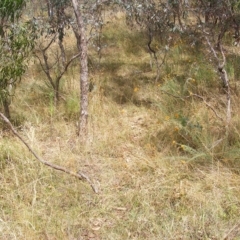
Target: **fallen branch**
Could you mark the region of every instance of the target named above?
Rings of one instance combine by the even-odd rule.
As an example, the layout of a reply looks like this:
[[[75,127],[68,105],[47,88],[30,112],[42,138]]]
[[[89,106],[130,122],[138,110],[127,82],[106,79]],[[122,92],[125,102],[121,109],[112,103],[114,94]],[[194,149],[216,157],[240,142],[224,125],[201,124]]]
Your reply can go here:
[[[0,116],[3,120],[10,128],[11,130],[23,143],[34,156],[35,158],[43,164],[52,168],[56,170],[61,171],[77,178],[81,180],[83,180],[89,183],[89,184],[95,193],[98,193],[98,190],[93,184],[89,178],[89,177],[79,171],[76,173],[69,170],[65,168],[55,164],[49,162],[44,160],[45,159],[41,159],[29,145],[18,133],[13,126],[9,120],[4,114],[0,112]]]

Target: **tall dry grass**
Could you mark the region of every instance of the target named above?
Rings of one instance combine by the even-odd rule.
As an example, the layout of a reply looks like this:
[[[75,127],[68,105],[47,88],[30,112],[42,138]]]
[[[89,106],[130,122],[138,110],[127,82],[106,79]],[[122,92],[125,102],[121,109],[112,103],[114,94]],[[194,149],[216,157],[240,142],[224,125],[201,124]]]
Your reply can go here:
[[[224,96],[219,86],[217,77],[205,61],[201,53],[186,53],[184,43],[178,43],[170,51],[166,65],[162,68],[159,82],[154,82],[156,72],[151,69],[149,56],[146,50],[146,39],[142,33],[129,29],[118,16],[104,27],[102,42],[106,46],[102,51],[101,62],[98,66],[98,57],[92,48],[90,57],[92,65],[90,77],[95,87],[90,95],[89,114],[89,140],[86,146],[81,145],[76,133],[79,106],[78,101],[78,71],[76,65],[67,73],[62,89],[62,100],[58,109],[52,105],[51,92],[44,84],[44,75],[39,69],[32,66],[19,87],[11,107],[19,132],[39,155],[48,161],[62,165],[76,172],[80,170],[86,174],[100,190],[99,194],[94,194],[88,184],[39,164],[34,158],[14,136],[5,130],[1,130],[0,153],[0,207],[0,239],[129,239],[239,239],[240,231],[239,153],[238,129],[239,121],[238,116],[237,93],[233,95],[233,108],[234,114],[230,133],[226,135],[222,123],[202,101],[193,97],[181,100],[192,92],[202,96],[224,117]],[[232,76],[237,73],[232,64]]]

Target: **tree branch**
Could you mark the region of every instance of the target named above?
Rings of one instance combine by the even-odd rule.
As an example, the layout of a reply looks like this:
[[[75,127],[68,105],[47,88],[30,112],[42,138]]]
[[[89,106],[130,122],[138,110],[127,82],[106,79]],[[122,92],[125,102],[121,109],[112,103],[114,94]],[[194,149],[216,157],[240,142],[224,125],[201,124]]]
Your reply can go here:
[[[204,98],[201,96],[196,94],[192,94],[188,96],[185,97],[177,96],[166,91],[162,90],[160,90],[164,93],[168,95],[178,99],[182,101],[186,101],[184,100],[191,97],[196,97],[202,100],[205,105],[213,111],[217,118],[218,118],[222,121],[224,122],[224,119],[220,116],[218,114],[212,106],[206,102]]]
[[[36,54],[35,55],[37,59],[38,59],[42,69],[46,75],[52,87],[55,88],[55,85],[52,78],[50,74],[49,67],[48,63],[46,63],[46,59],[44,58],[44,60],[45,66],[44,66],[42,61],[40,57]],[[43,55],[44,56],[44,53],[42,53]]]
[[[65,65],[63,70],[58,77],[58,79],[61,79],[63,75],[67,70],[69,66],[72,62],[73,61],[81,55],[81,52],[77,53],[79,54],[73,56]]]
[[[222,121],[224,122],[224,119],[218,115],[218,114],[212,106],[206,102],[204,98],[201,96],[196,94],[192,94],[188,97],[193,96],[199,98],[203,101],[205,105],[213,111],[216,116],[217,117]]]
[[[4,114],[0,112],[0,116],[3,120],[9,127],[14,134],[16,136],[17,136],[28,149],[31,152],[35,158],[43,164],[52,168],[56,170],[61,171],[77,178],[81,180],[83,180],[89,183],[89,184],[95,193],[98,193],[98,189],[93,184],[87,175],[84,174],[79,171],[76,173],[69,170],[61,166],[46,161],[38,156],[35,152],[29,145],[18,133],[13,126],[9,120]]]
[[[226,62],[226,58],[221,45],[219,46],[222,57],[222,64],[221,62],[209,39],[206,35],[205,38],[218,64],[218,70],[219,74],[224,86],[227,99],[227,104],[226,102],[227,107],[226,114],[226,126],[227,128],[231,120],[231,94],[230,89],[228,76],[227,72],[224,67],[225,67]]]
[[[43,52],[46,52],[48,49],[52,44],[55,40],[57,36],[57,35],[56,33],[50,41],[45,48],[41,49]]]

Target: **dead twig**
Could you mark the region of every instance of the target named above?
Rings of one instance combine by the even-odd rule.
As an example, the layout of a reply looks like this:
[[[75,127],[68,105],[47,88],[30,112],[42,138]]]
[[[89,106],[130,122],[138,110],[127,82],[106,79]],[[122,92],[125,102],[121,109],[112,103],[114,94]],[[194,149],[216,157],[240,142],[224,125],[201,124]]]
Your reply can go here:
[[[224,119],[220,116],[218,114],[214,108],[208,103],[205,100],[202,96],[195,94],[191,93],[191,95],[183,97],[175,95],[164,90],[162,90],[160,91],[168,95],[178,99],[182,101],[184,101],[188,98],[192,97],[196,97],[202,100],[205,105],[214,112],[215,116],[220,119],[220,120],[224,122]]]
[[[91,181],[87,175],[82,173],[79,171],[76,173],[65,168],[61,166],[46,161],[38,156],[35,152],[29,145],[18,133],[13,126],[9,120],[4,114],[0,112],[0,116],[3,120],[10,128],[14,135],[18,137],[28,149],[34,156],[35,158],[43,164],[52,168],[56,170],[61,171],[77,178],[81,180],[83,180],[89,183],[89,184],[95,193],[98,193],[98,190]]]
[[[224,119],[220,116],[218,114],[212,106],[206,102],[204,98],[201,96],[196,94],[192,94],[188,97],[193,96],[201,99],[205,105],[213,111],[216,116],[217,117],[222,121],[224,122]]]

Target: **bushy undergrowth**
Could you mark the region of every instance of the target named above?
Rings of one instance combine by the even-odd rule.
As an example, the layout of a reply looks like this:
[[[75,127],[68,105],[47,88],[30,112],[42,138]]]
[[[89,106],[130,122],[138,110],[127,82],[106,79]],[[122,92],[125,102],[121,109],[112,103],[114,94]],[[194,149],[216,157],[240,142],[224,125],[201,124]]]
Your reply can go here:
[[[66,73],[59,106],[55,108],[51,93],[44,85],[43,75],[32,68],[19,87],[11,108],[13,112],[20,113],[18,131],[34,150],[47,161],[62,165],[75,172],[81,171],[87,175],[99,189],[99,194],[94,194],[88,184],[63,173],[58,172],[40,164],[34,158],[14,136],[2,128],[0,146],[0,204],[1,208],[0,221],[0,239],[138,239],[200,239],[238,239],[240,234],[239,221],[240,202],[239,149],[239,108],[237,102],[237,89],[232,94],[232,121],[229,127],[225,127],[225,95],[218,77],[201,50],[189,48],[188,39],[178,40],[169,50],[165,63],[160,70],[160,79],[156,81],[156,69],[147,51],[144,33],[128,28],[122,19],[120,18],[107,24],[103,30],[103,47],[100,60],[94,49],[90,49],[91,69],[90,77],[94,87],[89,94],[89,141],[84,147],[76,135],[76,122],[78,118],[79,73],[75,66]],[[228,68],[232,80],[231,85],[237,85],[237,57],[229,56]],[[153,44],[161,46],[156,38]]]

